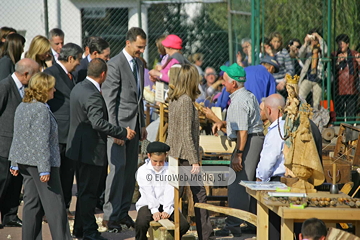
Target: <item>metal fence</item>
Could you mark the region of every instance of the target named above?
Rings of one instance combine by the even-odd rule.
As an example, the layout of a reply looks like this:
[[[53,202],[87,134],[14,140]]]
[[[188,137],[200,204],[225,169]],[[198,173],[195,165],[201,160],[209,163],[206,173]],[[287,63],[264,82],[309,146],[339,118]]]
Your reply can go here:
[[[350,123],[359,123],[358,111],[359,107],[359,81],[357,57],[357,52],[346,52],[347,58],[339,49],[338,42],[348,43],[346,37],[342,41],[336,38],[341,34],[346,34],[350,39],[348,49],[359,51],[360,45],[359,35],[360,25],[360,6],[356,0],[315,0],[311,1],[303,0],[292,1],[274,0],[255,0],[251,1],[241,0],[229,0],[231,16],[230,21],[230,40],[229,55],[231,61],[236,61],[235,53],[241,48],[241,38],[252,38],[252,64],[258,64],[261,54],[265,53],[262,44],[271,41],[272,33],[277,32],[281,35],[282,45],[277,51],[284,49],[288,50],[294,69],[293,74],[303,75],[301,79],[308,80],[308,85],[304,80],[300,86],[300,91],[314,107],[318,105],[318,95],[325,106],[331,108],[336,115],[336,123],[346,121]],[[293,44],[301,46],[305,43],[306,35],[313,35],[311,30],[319,32],[323,39],[323,45],[310,48],[308,54],[299,56],[296,47],[290,48]],[[310,56],[318,66],[314,70],[310,60],[306,61]],[[312,40],[306,39],[310,46]],[[324,49],[326,44],[328,50]]]
[[[298,39],[301,46],[310,29],[317,29],[328,47],[328,51],[320,50],[321,55],[314,55],[323,66],[315,71],[324,71],[318,83],[321,88],[321,100],[332,100],[335,106],[336,121],[357,121],[357,112],[359,99],[357,61],[342,61],[347,59],[356,58],[357,54],[346,58],[338,54],[332,58],[330,54],[338,50],[338,46],[335,40],[338,35],[343,33],[348,35],[350,40],[349,49],[356,50],[360,48],[359,32],[360,28],[360,5],[357,0],[204,0],[150,0],[146,1],[110,0],[97,1],[67,0],[38,0],[18,1],[4,0],[0,9],[0,26],[8,26],[13,27],[26,37],[27,41],[25,51],[30,44],[31,39],[38,34],[46,36],[49,29],[56,27],[61,28],[65,33],[65,42],[73,42],[81,45],[88,36],[101,36],[111,44],[111,56],[118,54],[125,45],[125,35],[130,26],[141,26],[146,30],[148,37],[148,46],[144,56],[150,70],[156,63],[159,57],[155,43],[156,38],[163,34],[178,34],[183,40],[183,54],[188,57],[195,53],[202,53],[204,57],[202,69],[212,65],[218,72],[220,66],[228,61],[232,62],[236,61],[236,55],[240,50],[244,60],[245,56],[242,47],[242,39],[248,38],[252,39],[251,64],[258,64],[261,54],[265,54],[261,46],[273,32],[280,32],[282,39],[282,48],[287,48],[291,40]],[[299,61],[305,63],[307,58],[295,58],[292,52],[292,61],[295,66],[295,73],[300,74],[303,69]],[[353,80],[345,77],[346,73],[354,76]],[[348,65],[349,71],[344,73]],[[315,93],[311,90],[309,96]],[[310,102],[312,98],[308,96]]]

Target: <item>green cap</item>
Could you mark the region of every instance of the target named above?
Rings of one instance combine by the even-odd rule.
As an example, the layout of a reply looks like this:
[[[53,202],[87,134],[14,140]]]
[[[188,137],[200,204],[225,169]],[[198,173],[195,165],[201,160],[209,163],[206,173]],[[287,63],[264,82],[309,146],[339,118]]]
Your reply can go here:
[[[227,73],[229,77],[239,82],[245,82],[246,80],[246,73],[244,69],[236,63],[235,63],[230,66],[226,66],[224,65],[220,67],[221,70]]]

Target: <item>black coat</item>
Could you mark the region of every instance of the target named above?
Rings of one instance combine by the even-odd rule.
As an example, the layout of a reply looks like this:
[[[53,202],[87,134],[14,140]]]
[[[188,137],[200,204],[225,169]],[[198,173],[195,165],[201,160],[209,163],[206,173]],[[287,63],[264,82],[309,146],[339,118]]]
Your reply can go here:
[[[0,81],[0,156],[8,159],[9,152],[11,145],[13,137],[14,125],[14,118],[16,109],[22,100],[18,89],[11,75],[6,78]]]
[[[69,76],[66,73],[60,65],[57,63],[51,67],[44,70],[44,72],[55,77],[56,80],[55,87],[56,90],[54,94],[54,98],[48,101],[48,106],[49,104],[51,110],[55,116],[57,120],[59,132],[59,143],[66,144],[69,129],[70,121],[70,95],[71,91],[75,85],[75,80],[70,80]]]
[[[66,155],[68,158],[92,165],[103,166],[107,164],[107,135],[120,139],[125,139],[127,135],[127,131],[126,128],[113,125],[108,122],[108,114],[105,102],[99,90],[87,79],[76,85],[71,93],[70,102],[70,127]]]

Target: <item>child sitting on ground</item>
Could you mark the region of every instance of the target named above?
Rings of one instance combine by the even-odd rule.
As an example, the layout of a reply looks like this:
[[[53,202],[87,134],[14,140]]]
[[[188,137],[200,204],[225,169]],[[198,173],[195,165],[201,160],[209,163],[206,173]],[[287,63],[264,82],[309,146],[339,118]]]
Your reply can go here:
[[[136,240],[147,240],[146,234],[151,221],[157,221],[161,219],[169,219],[173,221],[174,217],[174,188],[166,181],[166,177],[168,174],[168,162],[165,162],[170,147],[166,144],[161,142],[152,142],[147,147],[147,151],[148,159],[145,160],[145,164],[140,167],[137,172],[136,177],[138,183],[141,196],[136,205],[136,209],[138,213],[135,224]],[[184,216],[180,212],[180,236],[184,235],[190,227]]]

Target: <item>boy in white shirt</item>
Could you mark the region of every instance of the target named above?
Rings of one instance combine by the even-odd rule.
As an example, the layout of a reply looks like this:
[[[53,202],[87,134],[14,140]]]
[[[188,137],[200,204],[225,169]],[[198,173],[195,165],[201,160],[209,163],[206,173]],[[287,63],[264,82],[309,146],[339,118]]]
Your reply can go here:
[[[135,224],[136,240],[147,240],[146,234],[149,227],[149,223],[152,221],[157,221],[161,219],[169,219],[173,221],[174,213],[174,188],[165,180],[168,173],[168,162],[165,162],[170,147],[164,143],[160,142],[152,142],[147,147],[148,157],[145,161],[145,164],[140,167],[137,172],[136,177],[138,183],[141,196],[136,205],[136,209],[138,212],[137,218]],[[185,234],[190,227],[184,216],[180,212],[180,235]]]

